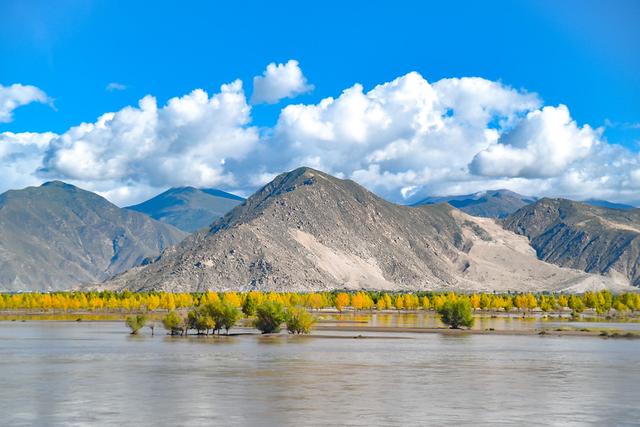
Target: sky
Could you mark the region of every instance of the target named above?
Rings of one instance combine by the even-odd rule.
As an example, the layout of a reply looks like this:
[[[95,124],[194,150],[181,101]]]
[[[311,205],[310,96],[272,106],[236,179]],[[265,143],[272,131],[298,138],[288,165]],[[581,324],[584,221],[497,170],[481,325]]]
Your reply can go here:
[[[173,186],[216,187],[246,196],[281,172],[305,165],[356,181],[389,200],[408,204],[430,195],[461,194],[502,187],[528,195],[604,199],[640,205],[640,25],[640,1],[566,1],[337,2],[169,2],[0,0],[0,192],[58,179],[95,191],[121,206],[139,202]]]

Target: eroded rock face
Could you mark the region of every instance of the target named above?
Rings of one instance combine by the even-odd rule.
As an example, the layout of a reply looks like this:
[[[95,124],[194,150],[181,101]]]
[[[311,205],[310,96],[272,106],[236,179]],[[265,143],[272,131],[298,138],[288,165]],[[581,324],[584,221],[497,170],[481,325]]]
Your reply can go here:
[[[179,245],[168,250],[154,263],[131,271],[102,286],[107,288],[140,290],[157,289],[174,291],[249,290],[303,291],[337,289],[383,289],[392,290],[443,289],[469,290],[562,289],[593,277],[582,272],[564,269],[539,261],[525,238],[504,230],[492,220],[473,218],[445,204],[415,207],[399,206],[383,200],[352,181],[338,179],[310,168],[301,168],[279,176],[207,229],[192,235]],[[514,257],[520,260],[506,268],[502,267]],[[607,285],[609,279],[598,276],[595,280]]]
[[[171,226],[155,221],[145,215],[119,208],[98,195],[55,180],[38,187],[30,187],[23,190],[9,191],[0,195],[0,290],[19,290],[26,291],[67,289],[82,283],[101,281],[142,263],[148,257],[157,257],[162,250],[180,241],[187,234]]]
[[[504,222],[505,228],[528,237],[539,258],[560,266],[578,269],[588,272],[623,276],[636,286],[640,286],[640,209],[622,210],[591,206],[585,204],[562,199],[542,199],[534,204],[521,209],[507,218]]]

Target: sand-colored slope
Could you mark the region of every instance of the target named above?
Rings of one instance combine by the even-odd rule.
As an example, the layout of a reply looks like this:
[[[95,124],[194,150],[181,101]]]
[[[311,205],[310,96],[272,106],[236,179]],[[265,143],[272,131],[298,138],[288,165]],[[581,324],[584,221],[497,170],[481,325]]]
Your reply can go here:
[[[630,288],[627,280],[621,277],[611,277],[591,274],[578,270],[564,268],[539,260],[534,249],[530,245],[527,238],[504,229],[492,219],[473,217],[457,210],[451,213],[462,222],[465,236],[471,243],[469,251],[460,257],[461,282],[470,290],[494,290],[498,291],[513,290],[519,291],[566,290],[583,291],[593,289],[607,289],[618,290]],[[473,224],[485,231],[486,235],[479,237],[468,224]]]

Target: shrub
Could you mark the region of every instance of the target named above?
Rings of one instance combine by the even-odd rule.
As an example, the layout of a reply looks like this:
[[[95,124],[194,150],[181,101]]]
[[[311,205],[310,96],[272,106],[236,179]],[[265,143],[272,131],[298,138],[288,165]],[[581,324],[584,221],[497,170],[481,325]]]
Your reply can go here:
[[[145,315],[140,314],[138,315],[127,316],[125,320],[126,325],[131,329],[131,334],[137,334],[139,330],[145,326],[147,319]]]
[[[162,318],[162,323],[165,329],[170,332],[171,335],[175,335],[179,334],[182,335],[186,333],[186,329],[187,327],[185,319],[179,314],[175,311],[172,311]]]
[[[467,298],[459,298],[454,301],[446,301],[438,311],[442,321],[447,325],[454,329],[458,329],[462,326],[467,327],[472,327],[474,320],[471,305]]]
[[[315,324],[316,320],[314,316],[307,312],[304,308],[300,307],[294,307],[289,310],[286,317],[286,326],[289,333],[294,334],[309,334],[311,327]]]
[[[284,309],[282,304],[274,301],[265,301],[256,308],[256,318],[254,322],[254,326],[263,333],[275,333],[280,331],[281,325],[286,319]]]
[[[205,308],[215,323],[215,330],[225,329],[227,336],[230,329],[240,320],[242,313],[233,303],[225,301],[219,301],[217,302],[213,302],[206,304]]]
[[[214,330],[216,325],[215,321],[205,306],[200,306],[193,309],[189,312],[187,317],[188,329],[195,329],[199,335],[203,333],[208,334],[210,329]]]

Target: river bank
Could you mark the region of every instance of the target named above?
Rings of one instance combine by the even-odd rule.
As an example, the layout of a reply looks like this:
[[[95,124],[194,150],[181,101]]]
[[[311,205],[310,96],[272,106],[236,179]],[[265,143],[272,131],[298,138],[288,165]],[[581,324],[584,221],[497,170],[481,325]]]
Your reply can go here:
[[[524,317],[518,314],[495,313],[489,312],[475,314],[475,327],[467,329],[452,329],[442,325],[436,313],[425,311],[344,312],[332,311],[314,311],[317,321],[312,330],[312,335],[319,332],[325,334],[329,332],[354,333],[353,338],[363,338],[367,333],[398,334],[482,335],[530,335],[572,337],[592,337],[640,339],[640,323],[637,318],[617,319],[586,317],[576,321],[562,312]],[[88,312],[56,313],[37,311],[20,310],[0,312],[0,321],[11,322],[28,322],[35,321],[58,322],[99,322],[122,323],[129,313],[96,313]],[[250,319],[243,319],[231,332],[235,334],[259,334],[250,324]],[[147,313],[150,323],[155,323],[155,335],[165,333],[159,322],[166,312]]]

